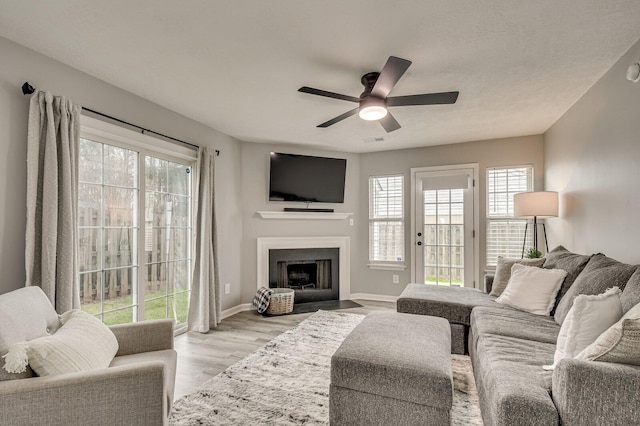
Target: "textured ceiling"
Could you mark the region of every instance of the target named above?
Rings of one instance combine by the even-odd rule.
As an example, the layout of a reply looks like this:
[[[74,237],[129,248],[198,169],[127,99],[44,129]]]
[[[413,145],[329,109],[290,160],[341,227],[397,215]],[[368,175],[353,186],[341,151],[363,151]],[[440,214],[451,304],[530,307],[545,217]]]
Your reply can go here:
[[[350,152],[364,152],[543,133],[640,38],[640,0],[515,1],[511,0],[416,0],[318,1],[286,0],[186,1],[164,0],[137,2],[128,0],[92,1],[67,1],[3,0],[0,4],[0,35],[244,141],[305,144]],[[354,107],[351,103],[296,92],[303,85],[356,96],[361,93],[360,75],[381,69],[390,54],[414,61],[391,95],[399,95],[460,90],[460,97],[455,105],[398,107],[391,110],[403,128],[387,135],[377,122],[364,122],[355,116],[324,130],[314,126]],[[384,142],[364,142],[365,138],[384,136]]]

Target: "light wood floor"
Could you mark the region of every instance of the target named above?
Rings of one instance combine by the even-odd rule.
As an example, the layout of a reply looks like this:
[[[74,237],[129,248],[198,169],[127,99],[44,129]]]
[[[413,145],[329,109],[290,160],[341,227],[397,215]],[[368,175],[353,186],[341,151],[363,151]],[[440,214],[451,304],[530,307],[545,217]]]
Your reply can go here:
[[[239,313],[223,320],[216,329],[206,334],[191,332],[175,337],[175,348],[178,354],[175,395],[175,399],[182,397],[221,372],[231,365],[247,356],[280,334],[292,328],[312,314],[310,313],[272,317],[265,317],[253,311]],[[380,302],[356,300],[362,307],[339,310],[343,312],[366,314],[375,310],[396,310],[396,304],[392,302]]]

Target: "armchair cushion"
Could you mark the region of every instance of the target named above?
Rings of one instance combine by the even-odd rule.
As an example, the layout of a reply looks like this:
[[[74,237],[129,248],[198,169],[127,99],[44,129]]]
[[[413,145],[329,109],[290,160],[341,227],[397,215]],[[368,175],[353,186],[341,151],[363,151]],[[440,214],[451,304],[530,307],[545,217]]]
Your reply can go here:
[[[84,371],[88,371],[108,367],[118,350],[118,343],[112,331],[95,317],[85,312],[78,310],[71,310],[60,316],[62,325],[55,334],[15,344],[10,348],[6,358],[5,370],[12,373],[17,373],[25,371],[27,364],[40,376],[56,375]]]

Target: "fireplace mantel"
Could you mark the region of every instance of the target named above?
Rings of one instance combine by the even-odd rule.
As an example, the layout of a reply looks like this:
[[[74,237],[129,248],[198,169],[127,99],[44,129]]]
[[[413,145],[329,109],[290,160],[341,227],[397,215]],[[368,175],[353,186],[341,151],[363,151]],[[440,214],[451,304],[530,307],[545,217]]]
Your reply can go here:
[[[296,212],[274,211],[257,211],[256,213],[263,219],[291,219],[324,220],[342,220],[346,219],[354,213],[330,212]]]
[[[350,241],[349,237],[278,237],[274,238],[257,238],[257,288],[265,287],[269,288],[269,249],[293,249],[316,248],[338,248],[340,265],[339,274],[340,285],[339,296],[340,300],[348,300],[350,297]]]

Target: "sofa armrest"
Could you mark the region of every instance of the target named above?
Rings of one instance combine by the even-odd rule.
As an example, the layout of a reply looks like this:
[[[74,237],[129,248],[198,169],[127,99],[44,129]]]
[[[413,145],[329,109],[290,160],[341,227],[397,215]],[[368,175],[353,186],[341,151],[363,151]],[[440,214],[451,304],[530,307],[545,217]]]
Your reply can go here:
[[[553,375],[552,388],[552,396],[563,425],[625,425],[636,424],[640,416],[640,406],[637,402],[640,398],[640,367],[622,364],[570,359],[563,359],[557,365]]]
[[[116,356],[120,356],[153,351],[169,349],[173,349],[173,343],[174,339],[173,332],[173,327],[174,321],[170,319],[164,319],[162,320],[152,320],[135,323],[110,326],[110,328],[115,335],[119,345],[119,349]]]
[[[164,385],[165,366],[163,362],[152,361],[133,365],[108,368],[87,372],[4,381],[0,382],[0,411],[3,421],[10,420],[11,425],[71,425],[75,424],[98,425],[167,425],[167,400]]]

